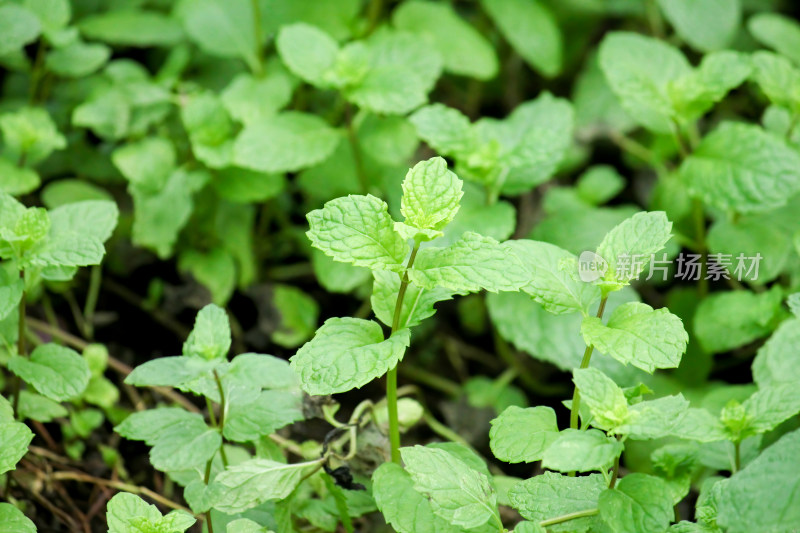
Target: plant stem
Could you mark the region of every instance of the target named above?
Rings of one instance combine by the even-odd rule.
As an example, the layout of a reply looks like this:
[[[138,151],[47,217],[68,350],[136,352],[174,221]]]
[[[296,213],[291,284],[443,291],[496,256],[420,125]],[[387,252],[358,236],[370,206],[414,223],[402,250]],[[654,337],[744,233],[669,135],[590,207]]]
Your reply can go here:
[[[611,479],[608,486],[609,489],[613,489],[615,487],[617,480],[619,476],[620,462],[621,455],[618,455],[615,460]]]
[[[386,393],[389,424],[389,433],[391,448],[391,460],[400,465],[400,440],[399,425],[397,405],[397,368],[396,366],[387,372],[387,395]],[[409,283],[408,274],[408,270],[412,267],[420,245],[419,241],[415,243],[402,276],[395,307],[391,331],[392,336],[399,329],[399,325],[403,302]]]
[[[18,330],[17,352],[19,357],[25,357],[27,349],[26,342],[26,302],[25,279],[24,269],[19,270],[19,276],[23,284],[23,290],[19,305]],[[20,377],[15,374],[13,388],[13,402],[12,402],[14,417],[17,418],[18,414],[18,410],[21,381]]]
[[[261,19],[261,12],[259,2],[259,0],[251,0],[252,13],[253,17],[253,26],[255,45],[255,51],[256,62],[254,66],[254,73],[259,77],[263,74],[264,70],[263,65],[263,55]]]
[[[695,240],[698,246],[697,252],[701,255],[700,262],[700,274],[698,290],[699,296],[704,298],[708,293],[709,283],[706,277],[707,273],[707,251],[706,234],[705,215],[702,200],[695,199],[692,203],[692,212],[695,229]]]
[[[220,435],[222,436],[224,431],[226,416],[226,402],[224,390],[216,368],[213,372],[215,381],[217,385],[220,396],[220,403],[219,426]],[[222,437],[222,442],[220,446],[220,454],[223,464],[223,466],[227,468],[228,462],[224,448],[224,437]]]
[[[570,422],[570,427],[574,429],[578,428],[580,401],[580,393],[577,385],[574,390],[571,409]],[[583,356],[580,367],[582,369],[588,368],[593,350],[593,346],[588,344]],[[602,318],[607,301],[608,296],[604,296],[601,300],[596,315],[597,318]]]
[[[580,518],[593,516],[599,513],[599,509],[595,508],[582,511],[578,511],[542,521],[538,523],[542,527],[547,527]]]
[[[355,165],[356,174],[363,194],[367,194],[369,191],[369,186],[368,181],[354,124],[353,125],[352,106],[348,103],[346,107],[347,133],[352,152]]]
[[[102,266],[96,265],[91,268],[90,282],[83,313],[84,317],[83,332],[85,338],[91,340],[94,334],[94,316],[96,309],[102,278]]]
[[[741,441],[738,440],[734,442],[734,461],[732,474],[738,472],[741,468]]]

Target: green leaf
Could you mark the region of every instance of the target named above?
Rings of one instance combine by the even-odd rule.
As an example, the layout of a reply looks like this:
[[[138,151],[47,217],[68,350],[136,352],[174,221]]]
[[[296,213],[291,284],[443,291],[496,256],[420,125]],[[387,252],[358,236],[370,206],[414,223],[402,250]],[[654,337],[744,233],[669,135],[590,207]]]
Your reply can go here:
[[[594,165],[586,170],[578,179],[576,186],[576,191],[579,197],[586,202],[592,205],[600,205],[610,200],[622,191],[626,185],[625,179],[619,174],[615,168],[607,165]]]
[[[266,526],[262,526],[251,520],[242,518],[231,521],[227,525],[226,533],[270,533]]]
[[[48,53],[45,62],[47,69],[57,75],[70,78],[79,78],[87,76],[95,72],[106,64],[111,55],[111,49],[104,45],[96,43],[86,43],[75,41],[63,47],[54,50]]]
[[[542,466],[549,469],[564,472],[576,471],[581,472],[595,471],[610,467],[613,462],[623,451],[624,445],[613,437],[608,437],[601,431],[594,429],[584,430],[564,429],[545,451],[542,458]]]
[[[43,344],[34,349],[29,358],[16,355],[12,357],[8,364],[9,369],[27,383],[35,388],[39,393],[53,400],[64,401],[79,397],[83,392],[88,384],[90,373],[87,363],[79,354],[68,348],[54,344]]]
[[[395,367],[402,358],[410,342],[410,331],[406,329],[400,330],[384,341],[383,330],[377,322],[354,318],[330,318],[320,327],[313,339],[304,345],[291,359],[292,368],[298,373],[304,390],[313,395],[323,395],[345,392],[354,388],[359,388]]]
[[[234,167],[217,170],[213,178],[212,185],[222,198],[237,203],[244,203],[261,202],[279,195],[286,187],[287,180],[283,174],[258,172]]]
[[[36,15],[41,22],[44,33],[54,33],[68,25],[71,17],[71,7],[68,0],[24,0],[22,3],[24,7]]]
[[[785,57],[771,52],[763,51],[757,51],[752,55],[753,79],[772,103],[790,109],[794,114],[800,110],[800,70]]]
[[[691,72],[691,67],[682,53],[675,48],[659,40],[628,32],[613,32],[606,35],[600,46],[599,57],[601,67],[611,88],[618,97],[624,109],[641,125],[657,133],[670,133],[674,127],[672,106],[667,89],[671,81]]]
[[[452,299],[453,291],[439,287],[428,289],[421,288],[413,284],[409,284],[404,297],[398,323],[398,329],[414,327],[435,313],[434,305],[439,302]],[[386,325],[392,327],[397,297],[400,286],[400,277],[397,273],[377,270],[373,272],[374,280],[371,304],[377,318]]]
[[[430,247],[420,250],[412,269],[408,271],[410,280],[419,286],[430,289],[439,286],[455,291],[467,291],[474,292],[483,289],[493,292],[518,290],[530,281],[530,275],[524,265],[510,250],[506,244],[499,243],[494,239],[471,232],[467,232],[455,243],[445,248],[436,248]]]
[[[139,141],[127,144],[112,153],[112,161],[122,174],[131,184],[153,192],[163,189],[175,167],[176,157],[174,146],[170,141],[161,137],[148,137]]]
[[[680,168],[680,177],[688,186],[691,194],[709,204],[728,211],[746,213],[766,211],[784,205],[789,197],[800,191],[800,155],[779,139],[755,125],[725,122],[705,137],[691,156],[684,161]]]
[[[20,51],[23,47],[32,42],[38,37],[41,31],[41,26],[40,22],[34,13],[23,7],[16,4],[5,4],[0,7],[0,56],[6,55]]]
[[[402,4],[392,12],[392,23],[399,29],[420,35],[434,47],[443,57],[445,70],[454,74],[467,76],[482,80],[493,78],[498,72],[498,59],[490,43],[474,28],[463,20],[450,5],[423,1],[413,0]]]
[[[272,434],[283,427],[296,421],[304,419],[301,396],[297,392],[277,390],[269,390],[261,392],[257,400],[247,403],[241,402],[231,403],[226,415],[224,433],[225,438],[235,442],[256,442],[260,437]]]
[[[325,74],[336,64],[339,47],[336,41],[329,35],[317,27],[304,23],[297,23],[281,27],[276,40],[276,45],[283,61],[292,72],[304,80],[317,86],[326,86]]]
[[[282,71],[270,72],[262,77],[255,77],[249,74],[239,74],[225,89],[220,96],[225,107],[231,117],[245,124],[256,123],[275,114],[279,110],[289,103],[293,87],[289,74]]]
[[[180,471],[203,467],[218,451],[222,443],[222,439],[217,429],[209,428],[202,419],[193,418],[186,423],[178,424],[165,429],[159,434],[155,443],[150,451],[150,461],[155,468],[162,471]]]
[[[769,334],[774,328],[781,309],[782,291],[777,288],[763,293],[755,293],[748,291],[733,291],[714,293],[701,301],[695,314],[693,327],[696,338],[705,351],[712,353],[720,353],[746,344]]]
[[[318,116],[296,111],[286,111],[258,122],[248,123],[235,140],[233,150],[233,162],[238,166],[264,172],[293,172],[316,164],[324,160],[333,152],[340,140],[340,135]]]
[[[419,140],[414,127],[405,117],[390,115],[383,116],[370,113],[361,113],[356,121],[359,146],[369,157],[380,163],[390,165],[405,166],[416,150],[419,144]]]
[[[469,529],[478,527],[493,519],[499,523],[496,495],[487,476],[471,467],[458,457],[443,449],[418,446],[401,448],[401,454],[406,470],[412,478],[415,489],[429,499],[433,512],[454,525]]]
[[[785,321],[781,324],[758,351],[752,365],[753,379],[761,388],[787,383],[800,382],[800,366],[796,362],[795,353],[796,347],[800,345],[800,316]]]
[[[314,210],[306,215],[311,227],[307,234],[314,247],[324,252],[338,261],[351,263],[357,266],[365,266],[375,270],[385,269],[397,271],[402,270],[408,247],[407,243],[394,229],[394,223],[388,212],[388,207],[385,202],[371,195],[361,196],[349,196],[332,200],[326,203],[323,209]]]
[[[213,304],[209,304],[198,312],[193,329],[183,346],[183,356],[191,356],[200,357],[207,360],[226,359],[231,345],[231,331],[228,317],[225,310]]]
[[[635,123],[621,105],[617,97],[610,87],[600,66],[597,52],[588,56],[583,68],[575,80],[571,99],[574,105],[576,117],[576,126],[580,135],[596,135],[598,130],[609,130],[624,133],[636,127]]]
[[[437,152],[447,155],[465,155],[475,146],[478,141],[474,135],[470,121],[465,115],[455,108],[451,108],[439,103],[435,103],[419,109],[410,116],[410,121],[414,125],[419,136]]]
[[[36,533],[37,529],[33,522],[24,515],[19,509],[8,503],[0,503],[0,533]]]
[[[413,33],[386,31],[374,33],[366,43],[366,50],[354,55],[359,56],[358,67],[366,60],[370,67],[358,77],[359,81],[344,91],[348,100],[362,108],[380,114],[405,114],[425,103],[429,92],[438,78],[442,67],[441,56],[426,43]]]
[[[96,40],[116,45],[139,47],[161,46],[166,47],[177,45],[183,38],[183,32],[179,23],[174,19],[160,13],[152,11],[118,10],[89,16],[82,19],[78,25],[82,34],[89,39]]]
[[[641,473],[633,473],[623,477],[614,489],[607,489],[600,494],[598,506],[600,510],[600,514],[607,526],[615,533],[639,533],[644,531],[653,532],[665,531],[674,517],[672,501],[668,486],[662,479]]]
[[[612,380],[601,371],[594,368],[587,368],[583,369],[574,369],[573,374],[573,380],[576,386],[580,391],[581,398],[592,414],[592,425],[599,428],[609,431],[621,425],[628,416],[628,404],[623,390]]]
[[[191,413],[182,408],[174,407],[157,407],[157,408],[136,412],[127,417],[124,421],[115,427],[116,432],[127,439],[143,441],[150,446],[155,445],[161,434],[173,427],[184,425],[195,425],[199,422],[204,424],[202,415],[195,413]]]
[[[0,449],[0,475],[15,469],[16,465],[19,461],[28,451],[28,447],[34,436],[30,429],[25,424],[10,420],[0,419],[0,441],[3,445]],[[0,524],[0,532],[3,528]]]
[[[727,47],[735,36],[741,22],[741,6],[739,0],[658,0],[659,6],[680,37],[694,48],[702,52],[709,52]]]
[[[371,271],[363,267],[357,267],[348,263],[343,263],[336,261],[318,249],[312,249],[311,261],[318,283],[329,292],[338,293],[348,293],[369,281],[371,277]]]
[[[462,182],[454,173],[448,170],[446,161],[440,157],[435,157],[428,160],[417,163],[407,174],[402,184],[403,194],[401,204],[401,212],[405,218],[405,224],[421,230],[432,230],[440,233],[453,219],[458,211],[462,195]]]
[[[653,254],[663,249],[671,237],[672,224],[663,211],[639,212],[616,226],[608,233],[598,247],[596,253],[609,265],[600,283],[602,287],[616,290],[619,286],[627,284],[638,277],[648,264]]]
[[[260,72],[261,68],[258,57],[258,50],[263,43],[257,42],[254,27],[253,4],[247,0],[199,0],[184,2],[178,5],[177,14],[182,20],[187,34],[202,50],[214,56],[240,58],[255,72]]]
[[[373,494],[376,504],[386,519],[398,533],[460,533],[464,529],[452,525],[447,521],[433,512],[431,501],[415,490],[413,481],[410,476],[401,466],[390,462],[385,462],[372,474]]]
[[[716,501],[717,509],[717,523],[731,533],[742,533],[754,531],[789,531],[800,527],[800,491],[798,487],[800,480],[800,464],[796,459],[800,450],[800,431],[796,430],[785,435],[764,451],[743,469],[726,480],[718,482]]]
[[[23,161],[29,165],[34,165],[46,159],[52,152],[66,148],[66,139],[58,130],[52,118],[44,108],[22,107],[18,111],[0,114],[0,130],[3,136],[3,153],[10,159],[14,161]],[[1,9],[9,6],[0,6]]]
[[[730,90],[738,86],[748,78],[752,69],[750,58],[743,54],[731,51],[712,52],[704,56],[699,67],[690,73],[677,79],[669,85],[669,93],[675,110],[681,122],[690,124],[699,118],[712,108],[714,104],[722,100]]]
[[[563,61],[563,36],[554,16],[545,4],[521,0],[482,0],[481,4],[505,37],[513,47],[531,67],[546,77],[553,77],[560,73]]]
[[[106,518],[108,523],[109,533],[182,533],[196,523],[196,519],[184,511],[174,511],[163,517],[157,506],[148,504],[139,497],[129,493],[122,492],[117,494],[108,502]]]
[[[678,366],[688,343],[688,336],[680,318],[663,308],[656,310],[645,304],[639,303],[627,303],[617,308],[611,315],[605,326],[598,317],[585,317],[581,327],[581,332],[587,345],[594,345],[597,350],[613,357],[623,364],[629,363],[651,374],[656,368],[673,368]]]
[[[687,415],[689,411],[689,403],[680,393],[678,395],[668,396],[649,401],[643,401],[630,406],[629,412],[624,422],[615,429],[615,433],[628,436],[630,438],[643,440],[661,438],[667,436],[682,438],[694,433],[684,433],[687,423]]]
[[[529,240],[515,240],[505,243],[531,272],[531,282],[521,289],[528,293],[548,311],[554,314],[572,313],[576,311],[587,312],[590,305],[600,298],[600,291],[597,286],[578,279],[578,259],[569,252],[549,243]]]
[[[800,412],[800,389],[796,383],[786,383],[760,389],[751,396],[742,404],[748,417],[746,429],[758,433],[770,431],[784,421]]]
[[[310,338],[316,329],[319,312],[319,306],[313,298],[298,288],[286,285],[276,285],[274,288],[272,305],[277,309],[280,316],[276,330],[271,333],[271,340],[281,346],[289,348],[297,347]]]
[[[117,225],[119,210],[117,206],[113,201],[101,200],[86,200],[71,203],[57,207],[49,211],[49,215],[51,223],[50,238],[76,233],[84,237],[90,237],[102,244],[109,239]]]
[[[222,248],[215,248],[206,253],[195,250],[187,250],[180,254],[178,262],[178,269],[182,272],[188,272],[198,282],[207,288],[211,295],[212,303],[219,305],[225,305],[231,297],[236,286],[236,264],[233,256]]]
[[[800,64],[800,25],[794,20],[778,13],[765,12],[756,14],[748,20],[747,27],[756,40],[789,58],[796,64]]]
[[[0,267],[0,320],[4,319],[13,312],[17,311],[19,303],[22,297],[24,289],[24,283],[22,279],[17,276],[12,276],[4,269]]]
[[[89,128],[93,133],[106,140],[117,140],[122,138],[128,133],[132,111],[130,104],[121,90],[114,88],[109,89],[92,95],[74,109],[71,119],[74,126]]]
[[[283,499],[290,495],[305,475],[318,466],[319,461],[315,461],[292,464],[287,464],[265,459],[252,459],[228,468],[217,476],[212,485],[212,507],[224,513],[231,514],[240,513],[257,506],[266,501]]]
[[[505,462],[516,463],[524,462],[528,463],[540,460],[547,449],[558,436],[558,427],[555,413],[551,407],[539,406],[531,408],[523,408],[512,406],[505,409],[500,416],[491,421],[490,444],[494,456]]]
[[[51,422],[57,418],[67,417],[69,413],[65,407],[60,403],[39,394],[34,393],[27,390],[20,390],[19,397],[18,413],[21,420],[30,419],[44,423]]]
[[[532,477],[512,487],[509,493],[512,506],[520,511],[521,515],[530,521],[537,522],[576,512],[586,511],[597,508],[598,497],[607,485],[600,474],[592,474],[588,476],[570,477],[552,472],[545,472],[540,475]],[[552,531],[584,531],[599,521],[596,517],[585,517],[548,527]]]
[[[33,170],[26,168],[21,168],[5,158],[0,158],[0,174],[4,176],[4,180],[0,185],[0,192],[18,196],[32,192],[39,187],[41,180],[38,174]]]
[[[229,166],[232,158],[233,142],[231,138],[233,129],[231,120],[221,101],[216,95],[209,91],[189,96],[181,109],[181,118],[190,140],[195,157],[211,168],[223,168]]]

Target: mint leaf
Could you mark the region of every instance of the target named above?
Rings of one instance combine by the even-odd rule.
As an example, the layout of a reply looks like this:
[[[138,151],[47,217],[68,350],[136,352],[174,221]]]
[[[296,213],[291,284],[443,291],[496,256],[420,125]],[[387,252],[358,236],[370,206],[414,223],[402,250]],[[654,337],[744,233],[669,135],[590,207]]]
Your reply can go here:
[[[754,381],[762,388],[787,383],[800,382],[800,370],[794,357],[795,347],[800,345],[800,322],[799,317],[784,321],[775,331],[758,351],[753,363],[752,368]]]
[[[800,431],[795,430],[783,436],[774,444],[769,447],[743,469],[726,480],[718,482],[716,502],[717,506],[717,523],[731,533],[742,533],[759,530],[768,531],[789,531],[800,526],[800,491],[797,486],[800,481],[800,464],[796,459],[800,449]]]
[[[451,108],[439,103],[435,103],[421,108],[412,114],[409,119],[416,129],[418,135],[429,145],[438,152],[445,155],[453,155],[466,156],[471,148],[476,145],[478,141],[475,137],[469,119],[457,109]]]
[[[215,367],[221,363],[220,359],[209,360],[199,357],[170,356],[156,358],[137,366],[133,370],[125,379],[125,383],[141,387],[146,386],[163,386],[180,387],[192,380],[211,371]]]
[[[639,124],[657,133],[671,133],[673,126],[673,115],[672,104],[667,91],[668,84],[673,80],[691,72],[691,66],[680,51],[660,40],[629,32],[613,32],[606,35],[600,46],[599,55],[600,65],[611,88],[618,97],[622,106]]]
[[[785,57],[774,53],[761,50],[756,52],[752,55],[753,75],[754,80],[771,102],[796,112],[800,109],[800,70]]]
[[[43,344],[34,349],[29,358],[16,355],[12,357],[8,364],[9,369],[27,383],[35,387],[38,392],[51,399],[59,401],[64,401],[76,398],[82,394],[89,382],[90,372],[87,364],[83,357],[71,349],[54,344]]]
[[[800,390],[796,383],[786,383],[760,389],[751,396],[742,404],[748,417],[745,431],[763,432],[770,431],[784,421],[800,412]]]
[[[184,425],[195,425],[199,422],[204,423],[201,415],[197,413],[191,413],[181,408],[173,407],[159,407],[137,412],[130,415],[121,423],[114,428],[116,432],[127,439],[143,441],[151,447],[157,442],[161,434],[173,427]]]
[[[519,483],[510,489],[509,496],[512,506],[520,511],[521,515],[530,521],[537,522],[576,512],[585,511],[597,508],[598,496],[607,487],[603,477],[599,474],[577,477],[570,477],[552,472],[544,472]],[[547,527],[552,531],[584,531],[594,524],[598,523],[598,517],[586,517]]]
[[[794,20],[778,13],[770,13],[766,12],[757,14],[750,18],[747,25],[750,32],[756,40],[789,58],[796,63],[800,65],[800,25]]]
[[[224,431],[225,438],[235,442],[254,442],[263,436],[269,435],[289,424],[304,419],[301,394],[293,391],[273,390],[267,390],[261,392],[257,399],[251,402],[238,401],[231,404],[227,412]]]
[[[448,169],[446,161],[440,157],[435,157],[428,160],[417,163],[407,174],[402,184],[403,195],[401,202],[401,212],[405,218],[405,224],[421,230],[432,230],[440,233],[456,215],[462,195],[462,182],[455,174]]]
[[[51,223],[51,238],[70,233],[78,233],[85,237],[91,237],[102,244],[110,238],[117,225],[119,214],[119,209],[113,201],[99,200],[86,200],[70,203],[54,208],[48,212]]]
[[[0,40],[0,56],[6,55],[20,51],[23,47],[32,42],[38,37],[41,31],[41,25],[35,14],[21,6],[14,4],[5,4],[0,7]]]
[[[643,401],[630,406],[628,415],[622,424],[615,428],[615,433],[627,436],[634,439],[654,439],[669,436],[682,438],[688,435],[683,433],[687,425],[686,417],[689,410],[689,402],[679,393],[678,395],[668,396],[648,401]]]
[[[590,305],[600,298],[600,289],[595,285],[578,280],[578,259],[569,252],[549,243],[529,240],[513,240],[505,243],[531,272],[531,282],[523,287],[523,291],[529,294],[546,309],[553,314],[562,314],[578,311],[586,313]]]
[[[430,500],[433,512],[454,525],[469,529],[481,526],[492,519],[499,523],[496,495],[487,476],[471,467],[458,457],[443,449],[418,446],[401,448],[401,455],[414,484],[414,488]]]
[[[305,475],[318,466],[319,461],[290,464],[286,464],[266,459],[251,459],[237,465],[229,467],[218,475],[211,486],[212,494],[212,507],[226,514],[233,514],[240,513],[257,506],[266,501],[283,499],[291,494]]]
[[[490,444],[493,454],[499,459],[510,463],[531,462],[541,460],[544,453],[558,436],[558,427],[555,413],[551,407],[539,406],[531,408],[521,408],[514,405],[505,409],[498,417],[491,421]]]
[[[789,197],[800,191],[800,156],[780,139],[753,125],[725,122],[704,138],[692,155],[684,161],[680,168],[680,177],[688,186],[691,194],[710,204],[725,210],[743,213],[760,212],[784,205]]]
[[[291,172],[319,163],[331,154],[340,140],[339,134],[319,117],[310,114],[293,111],[286,111],[271,117],[247,125],[235,140],[233,148],[233,162],[238,166],[264,172]]]
[[[0,503],[0,533],[36,533],[37,529],[34,523],[23,514],[19,509],[8,503]],[[0,12],[0,17],[3,17],[2,12]]]
[[[5,269],[0,268],[0,320],[4,319],[10,314],[18,310],[18,306],[24,290],[24,283],[22,279],[17,276],[12,276],[7,273]]]
[[[58,130],[55,123],[50,115],[45,109],[36,107],[23,107],[14,112],[7,112],[0,115],[0,128],[3,140],[3,154],[13,161],[23,161],[30,165],[36,164],[44,160],[55,151],[60,150],[66,147],[66,139]],[[3,5],[0,9],[6,9],[11,6]]]
[[[148,504],[140,498],[132,494],[122,492],[117,494],[108,502],[106,519],[108,523],[109,533],[182,533],[195,524],[197,519],[183,511],[173,511],[163,517],[156,506]]]
[[[351,263],[357,266],[365,266],[375,270],[385,269],[397,271],[402,270],[408,250],[407,242],[394,230],[394,223],[388,212],[388,207],[385,202],[371,195],[351,196],[334,199],[326,203],[323,209],[314,210],[306,215],[311,228],[307,233],[312,245],[338,261]]]
[[[410,333],[408,329],[398,331],[388,339],[384,340],[383,332],[379,324],[372,321],[354,318],[330,318],[320,327],[313,339],[304,345],[291,359],[292,368],[298,373],[304,390],[313,395],[323,395],[345,392],[354,388],[359,388],[395,367],[402,358],[410,342]]]
[[[185,102],[181,108],[181,119],[188,134],[192,147],[192,151],[197,159],[212,168],[224,168],[229,166],[232,160],[233,132],[232,122],[220,99],[214,93],[205,91],[187,97]]]
[[[180,4],[176,14],[182,21],[187,34],[202,50],[214,56],[240,58],[255,72],[260,72],[260,65],[258,57],[258,48],[264,44],[257,41],[254,31],[254,19],[253,4],[245,0],[200,0]]]
[[[582,400],[590,410],[592,417],[592,425],[607,431],[613,430],[622,424],[628,416],[628,404],[623,390],[612,380],[601,371],[594,368],[587,368],[583,369],[574,369],[573,374],[573,380],[580,393]]]
[[[79,78],[90,75],[98,70],[107,63],[111,55],[111,49],[104,45],[96,43],[84,43],[80,41],[75,41],[67,45],[49,52],[44,63],[48,70],[62,77]]]
[[[614,489],[607,489],[600,494],[598,505],[601,517],[613,533],[639,533],[645,531],[665,531],[674,517],[672,500],[667,483],[660,478],[640,473],[633,473],[623,477]]]
[[[183,31],[178,21],[170,17],[154,11],[141,11],[130,9],[113,11],[91,15],[82,19],[78,26],[83,36],[93,40],[97,40],[116,45],[140,47],[159,46],[174,46],[183,39]]]
[[[26,424],[17,422],[12,419],[8,419],[0,418],[0,441],[4,445],[0,449],[0,475],[4,474],[9,471],[14,470],[18,462],[27,452],[34,435]],[[2,531],[2,526],[0,526],[0,531]]]
[[[276,45],[283,61],[292,72],[304,80],[318,86],[325,86],[325,74],[335,65],[339,51],[339,47],[336,41],[329,35],[317,27],[302,22],[281,27],[276,40]]]
[[[38,188],[41,183],[41,179],[35,171],[25,168],[21,168],[4,158],[0,158],[0,172],[4,176],[4,180],[0,187],[0,193],[4,193],[17,196],[31,192]]]
[[[653,310],[650,306],[640,303],[628,303],[620,306],[612,313],[606,325],[602,324],[601,320],[595,317],[585,317],[581,327],[581,332],[587,344],[592,345],[601,352],[611,356],[624,364],[629,363],[650,373],[657,368],[673,368],[678,366],[688,343],[688,336],[683,326],[681,319],[664,309]]]
[[[226,358],[231,346],[231,331],[228,317],[225,310],[213,304],[209,304],[198,312],[193,329],[183,346],[183,355],[198,357],[208,360],[221,359]]]
[[[270,335],[271,339],[278,345],[289,348],[297,347],[310,338],[316,329],[319,312],[319,307],[316,301],[310,296],[296,287],[285,285],[275,285],[273,295],[273,305],[279,312],[279,320],[275,330]]]
[[[435,313],[434,305],[439,302],[452,299],[454,292],[445,288],[437,287],[430,289],[421,288],[409,283],[403,301],[398,324],[399,329],[414,327]],[[377,270],[373,272],[374,280],[371,304],[377,318],[388,326],[392,326],[397,298],[401,282],[399,274],[389,271]]]
[[[709,52],[724,48],[729,45],[739,28],[741,21],[741,6],[739,0],[658,0],[659,6],[680,37],[694,48],[702,52]]]
[[[615,290],[619,287],[627,284],[638,277],[648,264],[653,254],[663,249],[666,243],[671,237],[672,224],[662,210],[653,212],[639,212],[616,226],[608,233],[598,247],[596,252],[598,256],[607,262],[608,266],[600,285]]]
[[[442,54],[445,70],[454,74],[468,76],[481,80],[486,80],[494,77],[498,70],[498,59],[490,43],[474,28],[462,19],[450,5],[414,0],[402,4],[392,12],[392,21],[395,27],[421,36]]]
[[[482,6],[512,46],[532,68],[546,77],[553,77],[560,73],[563,60],[563,36],[554,16],[546,6],[537,2],[527,2],[523,0],[482,0]]]
[[[461,533],[462,528],[452,525],[446,520],[433,512],[431,500],[416,491],[411,476],[398,465],[391,462],[385,462],[373,474],[373,495],[375,502],[387,521],[399,533]]]
[[[169,427],[160,432],[150,452],[150,461],[155,468],[162,471],[179,471],[200,468],[217,453],[222,443],[222,439],[217,429],[209,428],[201,418],[192,418],[183,423]]]
[[[626,181],[615,168],[607,165],[594,165],[581,174],[576,183],[576,191],[578,196],[584,201],[592,205],[600,205],[605,203],[610,200],[622,191],[625,187]]]
[[[114,164],[130,183],[151,192],[162,190],[175,166],[176,162],[176,156],[173,144],[166,139],[159,137],[148,137],[139,141],[127,144],[113,152],[111,157]]]
[[[515,291],[529,282],[530,276],[523,264],[510,250],[506,244],[502,244],[491,238],[467,231],[456,243],[444,248],[426,248],[420,251],[412,268],[409,272],[409,278],[417,285],[430,289],[439,286],[455,291],[467,291],[474,292],[483,289],[493,292],[502,291]]]
[[[602,431],[594,429],[585,430],[571,429],[565,429],[559,433],[557,437],[544,452],[542,459],[542,467],[566,473],[574,471],[585,472],[599,470],[610,467],[615,459],[621,454],[624,448],[623,444],[612,437],[606,436]]]
[[[756,293],[748,291],[730,291],[711,294],[700,303],[694,317],[694,333],[703,349],[711,353],[720,353],[745,344],[766,336],[773,330],[781,308],[782,292],[778,287],[766,292]]]
[[[281,69],[273,72],[268,72],[266,76],[258,77],[243,73],[236,76],[220,95],[224,106],[232,118],[244,124],[256,123],[273,115],[290,102],[293,85],[289,74]]]

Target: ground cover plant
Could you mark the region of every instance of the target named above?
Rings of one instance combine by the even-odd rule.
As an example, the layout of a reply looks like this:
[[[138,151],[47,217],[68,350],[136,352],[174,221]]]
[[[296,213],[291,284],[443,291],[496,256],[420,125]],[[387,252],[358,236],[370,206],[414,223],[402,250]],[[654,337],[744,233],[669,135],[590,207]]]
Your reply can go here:
[[[800,30],[796,5],[778,0],[402,0],[0,0],[0,519],[0,533],[65,532],[157,533],[354,532],[441,533],[787,533],[800,530]]]

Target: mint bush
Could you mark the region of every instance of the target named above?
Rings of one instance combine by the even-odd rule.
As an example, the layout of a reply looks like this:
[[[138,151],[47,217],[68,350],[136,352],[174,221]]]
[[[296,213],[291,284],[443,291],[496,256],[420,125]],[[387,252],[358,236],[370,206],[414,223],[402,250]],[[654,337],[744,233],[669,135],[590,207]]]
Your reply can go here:
[[[175,3],[0,0],[0,494],[0,531],[224,532],[587,533],[689,533],[786,532],[800,529],[800,375],[796,355],[800,339],[800,132],[800,26],[790,5],[773,0],[664,0],[604,3],[536,1],[181,0]]]

